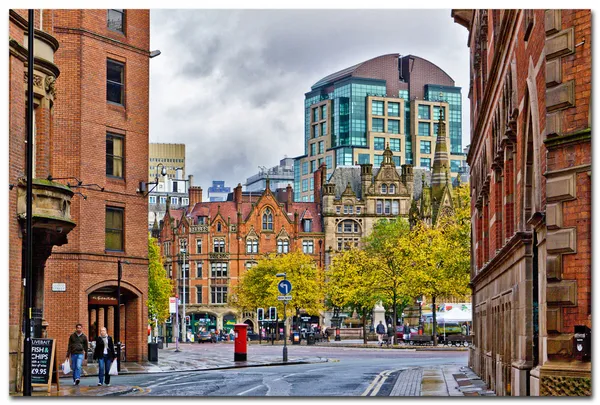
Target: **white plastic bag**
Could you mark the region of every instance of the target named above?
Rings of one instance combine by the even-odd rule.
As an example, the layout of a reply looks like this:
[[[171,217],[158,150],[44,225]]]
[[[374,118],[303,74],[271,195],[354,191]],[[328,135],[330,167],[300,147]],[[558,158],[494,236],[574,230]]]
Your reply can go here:
[[[62,371],[64,375],[66,375],[70,373],[71,371],[69,358],[68,360],[68,357],[62,365]]]
[[[109,375],[114,376],[118,375],[117,366],[117,360],[115,359],[112,363],[109,371]]]

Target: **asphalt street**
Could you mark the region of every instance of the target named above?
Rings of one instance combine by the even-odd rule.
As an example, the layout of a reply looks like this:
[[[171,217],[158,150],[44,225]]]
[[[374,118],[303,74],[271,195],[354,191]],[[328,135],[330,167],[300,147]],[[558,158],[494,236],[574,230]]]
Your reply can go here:
[[[462,366],[467,364],[467,351],[422,351],[325,347],[289,346],[289,356],[315,356],[329,359],[327,363],[255,367],[233,369],[127,375],[120,375],[113,380],[115,384],[133,386],[134,390],[122,395],[127,396],[288,396],[389,396],[397,379],[404,372],[407,377],[415,367],[426,367],[448,365],[457,365]],[[282,352],[282,346],[252,346],[252,352],[263,355],[275,355]],[[232,346],[218,345],[205,346],[201,349],[208,355],[211,351],[232,350]]]

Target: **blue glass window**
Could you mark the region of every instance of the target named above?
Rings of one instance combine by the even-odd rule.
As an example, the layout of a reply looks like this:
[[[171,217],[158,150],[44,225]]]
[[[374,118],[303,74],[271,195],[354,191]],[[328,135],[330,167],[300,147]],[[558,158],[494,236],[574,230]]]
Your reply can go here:
[[[418,105],[418,118],[421,119],[430,119],[430,106],[428,105]]]
[[[310,191],[313,191],[314,189],[314,177],[310,178]]]
[[[320,141],[319,144],[319,154],[323,154],[324,152],[324,141]]]
[[[319,112],[318,108],[314,108],[313,111],[313,122],[317,122],[319,119]]]
[[[314,131],[313,136],[314,138],[319,137],[319,126],[318,124],[313,126],[313,133]]]
[[[308,191],[308,179],[303,179],[302,182],[302,191],[304,192]]]
[[[388,133],[399,134],[399,121],[397,120],[388,119]]]
[[[376,132],[380,132],[380,133],[384,132],[384,120],[379,118],[373,118],[372,121],[372,131]]]
[[[439,135],[439,123],[434,123],[433,126],[433,136],[435,136]]]
[[[321,124],[321,136],[325,136],[327,133],[327,124],[328,123],[324,122],[322,123]]]
[[[385,148],[385,138],[379,137],[375,137],[374,140],[374,150],[384,150]]]
[[[316,155],[316,148],[317,144],[316,143],[312,143],[311,146],[311,151],[310,155],[312,156]]]
[[[383,160],[383,155],[374,155],[374,166],[377,167],[381,166],[381,164]]]
[[[432,168],[431,167],[431,159],[429,158],[421,158],[420,161],[420,167],[428,169]]]
[[[420,143],[420,153],[429,154],[431,153],[431,142],[429,141],[425,141],[421,140]]]
[[[401,160],[399,156],[393,156],[392,159],[396,167],[397,165],[397,167],[401,166]],[[390,185],[390,189],[391,191],[391,187]]]
[[[311,173],[315,172],[317,168],[316,165],[316,160],[312,160],[311,163]]]
[[[399,152],[401,151],[400,146],[400,139],[390,139],[390,149],[395,152]]]
[[[370,162],[370,155],[368,154],[359,154],[358,156],[358,160],[359,164],[369,164]]]
[[[372,115],[384,116],[383,115],[384,107],[384,103],[383,101],[379,101],[373,100],[372,103]]]
[[[328,155],[330,156],[326,156],[325,160],[327,168],[328,169],[332,169],[332,156]]]
[[[419,122],[418,125],[418,135],[425,136],[429,136],[431,135],[430,130],[430,123],[428,122]]]
[[[308,161],[306,161],[302,163],[302,175],[304,175],[308,174]]]
[[[392,102],[388,102],[388,113],[387,111],[388,116],[397,117],[399,117],[399,103]]]
[[[327,105],[322,105],[321,108],[321,118],[322,120],[326,118],[327,112]]]
[[[461,162],[460,160],[451,160],[451,172],[456,173],[460,172]]]

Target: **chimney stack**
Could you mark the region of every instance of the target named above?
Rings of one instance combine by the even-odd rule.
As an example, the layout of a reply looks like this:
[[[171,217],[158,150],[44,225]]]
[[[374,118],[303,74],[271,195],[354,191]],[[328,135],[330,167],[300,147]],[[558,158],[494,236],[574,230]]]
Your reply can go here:
[[[324,181],[323,181],[325,177],[324,173],[326,172],[326,165],[323,163],[314,173],[314,203],[320,204],[321,202],[322,188]]]
[[[234,202],[236,203],[236,207],[240,206],[242,202],[242,187],[240,183],[238,183],[237,187],[234,188]]]
[[[293,189],[291,185],[289,183],[286,188],[286,212],[289,212],[289,210],[292,206],[294,200],[293,195]]]
[[[202,201],[202,188],[198,186],[192,186],[188,188],[189,201],[189,205],[193,210],[193,208],[197,203],[201,203]]]

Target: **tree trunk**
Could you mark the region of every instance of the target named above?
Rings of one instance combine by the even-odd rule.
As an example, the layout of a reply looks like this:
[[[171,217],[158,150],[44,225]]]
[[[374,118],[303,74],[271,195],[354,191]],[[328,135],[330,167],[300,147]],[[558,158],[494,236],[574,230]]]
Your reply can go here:
[[[362,312],[363,328],[363,342],[365,345],[369,342],[367,340],[366,327],[366,322],[367,308],[363,308]]]
[[[436,297],[432,295],[432,301],[433,309],[432,307],[433,321],[433,333],[432,331],[433,338],[433,342],[434,346],[437,346],[437,330],[436,311],[436,305],[435,301]]]
[[[397,300],[396,296],[394,296],[393,303],[393,317],[391,325],[394,338],[396,335],[397,313]],[[396,340],[398,339],[393,339],[393,340],[395,344],[397,343]],[[388,340],[389,338],[389,330],[388,332]]]

